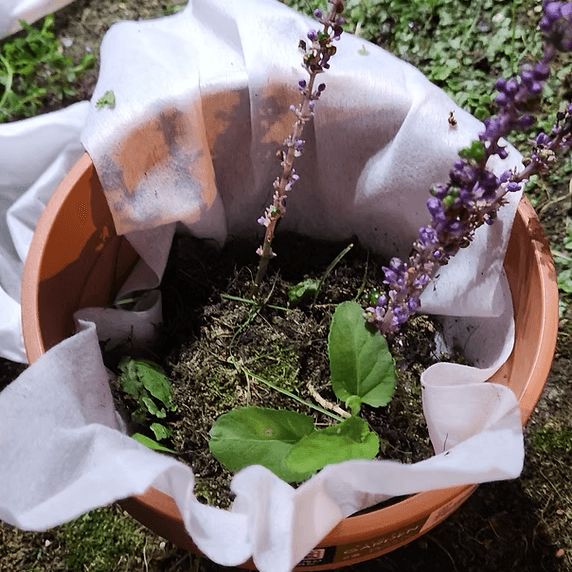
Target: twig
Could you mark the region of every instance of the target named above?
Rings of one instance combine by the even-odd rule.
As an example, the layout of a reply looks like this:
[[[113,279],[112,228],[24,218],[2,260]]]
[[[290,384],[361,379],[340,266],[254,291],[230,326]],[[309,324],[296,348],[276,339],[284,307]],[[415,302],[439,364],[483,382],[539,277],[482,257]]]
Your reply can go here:
[[[307,382],[307,388],[311,395],[318,404],[322,407],[329,410],[333,411],[342,417],[347,418],[351,417],[351,414],[344,410],[338,405],[332,403],[328,401],[320,395],[316,389],[312,386],[310,382]]]

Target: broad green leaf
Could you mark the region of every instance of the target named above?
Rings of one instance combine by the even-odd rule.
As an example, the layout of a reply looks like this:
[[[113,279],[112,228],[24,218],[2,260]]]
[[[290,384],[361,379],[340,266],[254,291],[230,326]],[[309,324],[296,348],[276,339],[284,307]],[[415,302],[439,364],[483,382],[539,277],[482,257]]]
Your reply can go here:
[[[375,433],[369,430],[366,421],[359,417],[351,417],[338,424],[312,433],[302,438],[291,450],[286,460],[288,468],[300,472],[315,472],[327,465],[353,459],[371,459],[375,457],[379,449],[379,438]]]
[[[287,482],[301,481],[307,479],[313,472],[293,471],[286,466],[286,457],[294,445],[302,438],[315,430],[312,418],[306,415],[286,410],[275,410],[257,407],[247,407],[233,410],[220,416],[213,425],[210,431],[209,448],[214,457],[231,471],[237,471],[245,467],[256,464],[263,465]]]
[[[156,451],[172,453],[176,454],[176,451],[168,448],[158,443],[152,439],[140,433],[133,433],[131,437],[148,448]]]
[[[363,310],[357,302],[349,301],[338,305],[334,314],[329,334],[328,342],[332,387],[337,397],[344,402],[353,396],[358,396],[362,402],[375,407],[384,406],[391,400],[395,386],[395,380],[392,357],[388,349],[386,340],[379,331],[370,329],[363,316]]]

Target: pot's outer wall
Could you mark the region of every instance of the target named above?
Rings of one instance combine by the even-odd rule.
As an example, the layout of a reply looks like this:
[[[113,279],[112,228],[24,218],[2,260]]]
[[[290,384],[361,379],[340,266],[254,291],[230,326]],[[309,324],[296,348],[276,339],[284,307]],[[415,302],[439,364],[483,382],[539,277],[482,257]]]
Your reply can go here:
[[[138,260],[136,254],[125,238],[117,236],[109,210],[91,160],[86,153],[77,163],[52,197],[38,224],[24,269],[22,292],[22,305],[24,340],[29,362],[33,361],[49,348],[73,333],[73,313],[84,306],[107,306]],[[530,203],[523,198],[517,212],[505,261],[505,268],[512,293],[516,326],[515,346],[510,358],[491,379],[509,386],[518,397],[523,424],[527,421],[539,398],[549,372],[556,343],[558,320],[558,296],[555,271],[548,243]],[[379,556],[413,540],[445,519],[475,490],[476,486],[469,485],[416,494],[389,506],[344,519],[299,565],[296,570],[324,570],[337,568]],[[197,552],[197,548],[186,532],[182,519],[172,498],[154,489],[149,489],[145,494],[122,501],[124,508],[141,523],[165,538],[184,548]],[[250,560],[243,567],[255,568]]]

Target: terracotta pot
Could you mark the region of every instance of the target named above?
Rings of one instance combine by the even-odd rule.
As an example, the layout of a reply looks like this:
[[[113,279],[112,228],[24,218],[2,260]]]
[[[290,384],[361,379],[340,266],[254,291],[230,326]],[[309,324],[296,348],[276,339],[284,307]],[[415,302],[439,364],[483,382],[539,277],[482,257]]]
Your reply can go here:
[[[107,305],[136,262],[138,257],[126,240],[116,235],[112,219],[91,160],[87,154],[82,157],[56,191],[39,221],[25,266],[22,293],[23,327],[26,350],[30,362],[73,332],[72,313],[82,307]],[[558,298],[555,272],[549,247],[539,222],[529,202],[524,198],[519,206],[505,261],[505,266],[512,293],[516,324],[516,339],[513,353],[493,379],[510,387],[518,397],[523,424],[527,421],[543,389],[551,364],[556,341],[558,318]],[[475,490],[476,486],[462,486],[412,495],[392,505],[347,518],[339,524],[301,564],[300,568],[321,570],[335,568],[372,558],[405,544],[429,530],[447,517]],[[172,498],[151,488],[144,494],[121,502],[131,515],[152,530],[183,548],[198,551],[185,531],[181,517]],[[251,561],[244,566],[253,568]]]

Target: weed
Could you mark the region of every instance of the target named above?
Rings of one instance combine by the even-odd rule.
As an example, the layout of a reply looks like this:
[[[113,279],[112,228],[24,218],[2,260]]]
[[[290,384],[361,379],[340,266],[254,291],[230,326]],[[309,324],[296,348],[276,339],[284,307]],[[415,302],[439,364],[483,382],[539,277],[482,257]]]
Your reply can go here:
[[[0,123],[16,118],[35,116],[47,102],[54,99],[62,101],[67,97],[74,97],[74,85],[83,75],[87,71],[95,65],[95,56],[87,52],[78,64],[74,64],[71,58],[65,55],[63,45],[53,34],[54,16],[49,14],[39,26],[31,26],[21,19],[20,23],[24,29],[22,33],[3,41],[0,45]]]

